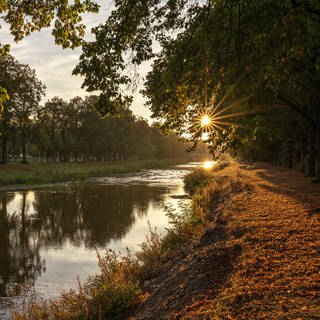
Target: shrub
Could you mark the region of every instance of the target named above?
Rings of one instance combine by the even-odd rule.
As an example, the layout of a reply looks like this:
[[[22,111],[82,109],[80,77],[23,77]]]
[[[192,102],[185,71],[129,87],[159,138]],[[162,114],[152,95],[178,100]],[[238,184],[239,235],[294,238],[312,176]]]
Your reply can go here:
[[[231,190],[231,182],[229,178],[225,176],[211,176],[210,180],[205,187],[198,189],[193,198],[192,209],[195,215],[201,220],[204,225],[207,221],[208,216],[212,214],[216,209],[219,202],[223,201],[226,197],[230,196]]]
[[[204,169],[196,169],[190,173],[185,176],[184,181],[185,190],[191,194],[195,194],[196,190],[204,186],[209,182],[211,175]]]

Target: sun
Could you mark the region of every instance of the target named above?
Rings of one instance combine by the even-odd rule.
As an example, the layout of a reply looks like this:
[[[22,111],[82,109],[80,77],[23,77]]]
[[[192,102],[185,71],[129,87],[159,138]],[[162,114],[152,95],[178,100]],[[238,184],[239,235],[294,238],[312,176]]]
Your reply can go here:
[[[204,109],[200,110],[199,110],[197,115],[195,118],[195,126],[200,132],[205,133],[209,133],[215,130],[216,125],[214,116],[209,108]]]
[[[205,103],[205,108],[199,108],[194,116],[192,124],[192,129],[196,131],[199,135],[203,141],[209,140],[212,133],[225,132],[231,126],[232,122],[229,121],[236,117],[242,116],[250,114],[254,114],[258,112],[257,110],[247,111],[231,111],[231,110],[244,103],[253,97],[250,95],[238,100],[235,100],[229,104],[224,105],[226,101],[230,96],[236,86],[241,77],[235,83],[216,104],[215,99],[210,100],[209,104]]]
[[[204,127],[208,126],[211,122],[212,120],[210,116],[208,115],[203,115],[200,121],[201,122],[201,126]]]

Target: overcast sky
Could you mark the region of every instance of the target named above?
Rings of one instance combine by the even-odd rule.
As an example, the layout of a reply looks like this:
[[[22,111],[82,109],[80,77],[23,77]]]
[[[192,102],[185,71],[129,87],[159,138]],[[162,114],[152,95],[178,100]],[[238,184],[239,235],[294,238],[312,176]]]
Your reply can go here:
[[[68,100],[73,97],[78,96],[85,97],[83,96],[90,94],[81,89],[82,79],[72,75],[72,71],[78,62],[81,52],[80,48],[74,50],[68,49],[63,50],[54,43],[54,39],[51,35],[51,30],[47,29],[34,33],[18,43],[14,43],[7,28],[1,20],[1,26],[0,35],[1,43],[9,43],[11,46],[11,54],[19,61],[29,65],[36,70],[38,78],[47,86],[45,101],[55,96]],[[90,39],[90,31],[92,27],[97,25],[105,20],[113,8],[112,0],[99,0],[97,1],[101,6],[99,14],[85,14],[84,21],[87,27],[87,33],[86,38]],[[143,105],[144,101],[141,95],[136,92],[132,109],[135,114],[149,119],[150,111]],[[140,71],[143,77],[150,68],[148,63],[143,66]]]

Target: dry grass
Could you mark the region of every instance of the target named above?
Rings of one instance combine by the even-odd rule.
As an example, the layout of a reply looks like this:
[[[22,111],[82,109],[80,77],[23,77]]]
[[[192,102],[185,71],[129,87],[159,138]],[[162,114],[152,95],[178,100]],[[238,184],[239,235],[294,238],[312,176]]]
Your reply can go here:
[[[89,279],[87,283],[81,284],[79,281],[78,288],[62,293],[58,299],[45,302],[38,302],[34,299],[30,301],[24,313],[16,312],[13,317],[14,320],[74,320],[79,319],[84,320],[121,319],[144,298],[138,284],[140,283],[137,278],[139,267],[139,263],[135,256],[129,253],[126,257],[121,257],[113,251],[107,250],[103,257],[97,252],[99,262],[100,274]]]

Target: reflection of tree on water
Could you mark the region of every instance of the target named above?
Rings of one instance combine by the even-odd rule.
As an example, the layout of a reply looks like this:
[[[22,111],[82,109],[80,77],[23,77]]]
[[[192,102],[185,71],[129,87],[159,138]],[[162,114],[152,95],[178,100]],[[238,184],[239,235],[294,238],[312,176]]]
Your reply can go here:
[[[94,243],[100,246],[104,246],[112,239],[120,239],[126,234],[136,219],[136,213],[140,216],[144,216],[151,201],[159,202],[159,188],[153,188],[142,185],[134,185],[129,188],[124,186],[114,185],[78,184],[74,185],[71,189],[51,192],[49,191],[36,194],[35,206],[42,224],[40,232],[41,236],[41,241],[45,245],[63,245],[66,240],[70,240],[73,245],[79,245],[83,243],[87,246],[91,246]]]
[[[82,183],[65,189],[40,191],[35,193],[33,202],[28,201],[27,192],[18,193],[14,196],[7,194],[0,195],[1,199],[0,208],[0,296],[7,296],[16,289],[16,284],[33,284],[44,268],[45,261],[41,261],[39,252],[41,248],[56,247],[62,247],[67,240],[76,246],[97,244],[99,246],[106,246],[111,239],[120,239],[127,233],[135,221],[137,217],[143,217],[151,203],[158,203],[162,198],[163,191],[157,187],[152,187],[144,185],[132,185],[128,187],[117,185],[101,185],[86,183]]]
[[[26,192],[24,192],[20,201],[19,212],[7,212],[7,206],[14,199],[5,194],[1,196],[0,217],[0,296],[6,296],[14,294],[19,294],[21,289],[22,284],[28,284],[32,285],[41,272],[45,262],[40,260],[38,238],[37,234],[34,233],[35,227],[34,220],[29,219],[26,215],[27,209]]]

